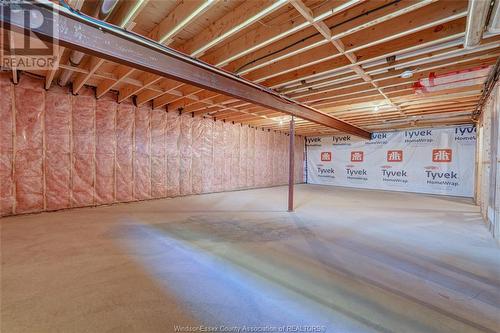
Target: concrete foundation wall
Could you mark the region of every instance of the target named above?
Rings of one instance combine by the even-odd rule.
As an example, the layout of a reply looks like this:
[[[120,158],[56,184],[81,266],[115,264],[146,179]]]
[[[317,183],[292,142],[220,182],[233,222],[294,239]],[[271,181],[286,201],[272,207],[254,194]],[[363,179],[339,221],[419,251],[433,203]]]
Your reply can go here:
[[[490,96],[484,108],[478,126],[478,138],[477,142],[478,146],[477,165],[477,175],[476,202],[480,206],[482,215],[494,237],[500,240],[500,146],[499,142],[500,122],[500,86],[498,83]]]
[[[150,106],[136,107],[130,102],[116,103],[114,95],[110,94],[96,100],[92,89],[85,89],[76,97],[67,90],[56,86],[45,92],[42,80],[24,76],[18,85],[13,85],[7,76],[0,75],[0,212],[1,216],[167,197],[287,184],[289,138],[286,134],[244,126],[175,112],[167,112],[163,109],[152,110]],[[296,182],[303,182],[303,165],[304,138],[296,137]]]

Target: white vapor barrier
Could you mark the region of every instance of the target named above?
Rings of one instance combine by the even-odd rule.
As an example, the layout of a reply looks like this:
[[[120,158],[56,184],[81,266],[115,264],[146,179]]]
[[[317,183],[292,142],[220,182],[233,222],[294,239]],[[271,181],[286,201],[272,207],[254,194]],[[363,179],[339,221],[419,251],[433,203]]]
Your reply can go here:
[[[470,125],[453,127],[412,129],[401,131],[373,133],[372,140],[367,141],[348,135],[313,137],[306,137],[307,169],[307,182],[313,184],[331,185],[362,188],[472,197],[474,192],[476,135],[476,128]]]

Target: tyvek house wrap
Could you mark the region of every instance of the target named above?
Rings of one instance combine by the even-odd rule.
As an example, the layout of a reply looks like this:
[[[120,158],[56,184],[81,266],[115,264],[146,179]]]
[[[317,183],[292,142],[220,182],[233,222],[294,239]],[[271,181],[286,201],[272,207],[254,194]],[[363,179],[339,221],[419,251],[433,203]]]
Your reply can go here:
[[[91,88],[84,88],[78,96],[72,96],[66,88],[54,87],[47,91],[43,90],[43,81],[23,75],[19,84],[14,86],[6,75],[0,75],[0,183],[0,215],[7,215],[45,211],[166,197],[287,184],[288,176],[288,136],[284,134],[221,121],[157,109],[153,111],[150,106],[135,107],[129,100],[118,104],[113,94],[107,94],[97,101]],[[304,138],[296,137],[296,182],[302,182]]]

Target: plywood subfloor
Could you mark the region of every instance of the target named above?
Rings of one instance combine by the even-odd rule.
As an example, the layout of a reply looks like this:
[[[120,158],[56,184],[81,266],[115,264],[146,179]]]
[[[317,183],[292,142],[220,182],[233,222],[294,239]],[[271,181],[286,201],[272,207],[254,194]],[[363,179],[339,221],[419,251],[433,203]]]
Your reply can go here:
[[[329,332],[499,332],[500,310],[500,251],[482,223],[477,208],[467,199],[303,185],[297,189],[297,213],[286,213],[286,187],[214,194],[7,218],[2,219],[1,332],[174,332],[176,328],[199,325],[236,327],[249,326],[268,326],[269,332],[283,325],[317,325]]]

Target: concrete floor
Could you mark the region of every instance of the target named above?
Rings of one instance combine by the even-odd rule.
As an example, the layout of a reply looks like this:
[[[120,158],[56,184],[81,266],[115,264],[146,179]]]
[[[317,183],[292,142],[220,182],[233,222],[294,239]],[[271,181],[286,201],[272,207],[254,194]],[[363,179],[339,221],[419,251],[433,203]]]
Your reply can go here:
[[[466,199],[306,185],[297,187],[297,213],[291,214],[282,211],[286,204],[286,187],[214,194],[7,218],[2,219],[1,332],[11,333],[18,332],[175,332],[176,328],[204,325],[206,329],[223,325],[226,332],[234,332],[246,325],[275,333],[283,325],[305,325],[300,327],[285,327],[284,332],[496,332],[500,332],[500,250],[482,223],[477,208]]]

